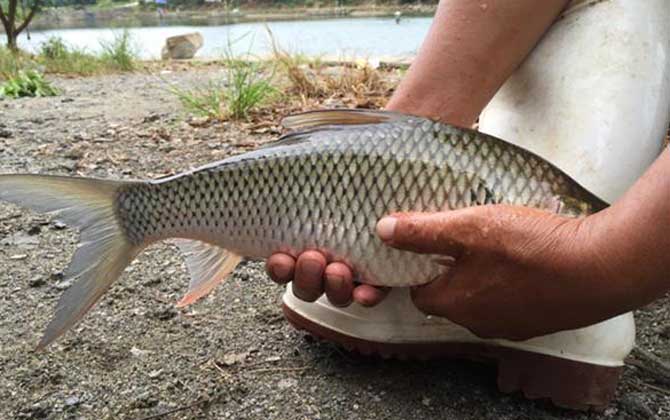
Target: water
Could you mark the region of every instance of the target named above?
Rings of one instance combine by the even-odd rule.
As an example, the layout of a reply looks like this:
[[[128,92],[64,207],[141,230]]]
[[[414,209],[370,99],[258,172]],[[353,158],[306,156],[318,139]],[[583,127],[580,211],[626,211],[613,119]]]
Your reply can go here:
[[[330,19],[318,20],[274,22],[267,23],[277,40],[283,48],[293,53],[302,53],[313,56],[341,56],[367,58],[386,56],[406,56],[415,54],[427,32],[433,18],[421,17],[407,17],[396,24],[393,18]],[[160,58],[160,52],[166,37],[197,31],[204,36],[204,47],[198,52],[197,57],[211,58],[220,56],[228,42],[232,42],[232,49],[235,54],[250,53],[256,55],[267,55],[270,51],[270,44],[265,27],[266,23],[237,23],[217,26],[165,26],[128,28],[139,50],[140,56],[145,59]],[[93,52],[100,52],[100,41],[110,41],[120,29],[96,28],[86,29],[58,29],[32,32],[30,41],[22,34],[19,41],[20,47],[35,52],[41,43],[53,36],[61,37],[67,44]]]

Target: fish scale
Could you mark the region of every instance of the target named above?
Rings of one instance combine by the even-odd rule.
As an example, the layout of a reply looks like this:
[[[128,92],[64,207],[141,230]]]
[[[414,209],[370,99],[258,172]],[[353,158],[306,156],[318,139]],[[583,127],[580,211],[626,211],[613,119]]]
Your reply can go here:
[[[53,214],[80,230],[81,242],[66,273],[66,279],[78,280],[61,298],[39,347],[45,346],[77,322],[121,274],[127,265],[149,244],[166,239],[178,239],[191,275],[189,290],[178,305],[190,304],[208,293],[233,270],[243,257],[265,258],[277,250],[294,254],[310,249],[322,250],[330,261],[341,261],[351,266],[362,283],[398,287],[416,285],[430,281],[444,270],[430,255],[419,255],[385,246],[375,233],[376,222],[386,214],[405,211],[437,211],[500,203],[534,207],[572,216],[588,215],[607,206],[550,163],[525,150],[492,136],[407,115],[378,111],[351,111],[335,110],[288,117],[288,123],[302,129],[262,148],[162,180],[129,182],[32,175],[0,175],[0,198]]]
[[[495,143],[487,136],[416,118],[409,118],[384,124],[325,129],[302,135],[300,141],[292,141],[151,184],[132,185],[121,194],[119,201],[127,235],[139,243],[178,236],[208,241],[238,254],[253,257],[266,257],[278,248],[295,254],[306,249],[326,250],[332,260],[345,262],[361,275],[361,281],[375,285],[404,286],[420,284],[436,276],[441,268],[431,262],[431,256],[420,256],[385,247],[374,233],[376,221],[386,214],[399,211],[430,211],[461,208],[481,204],[501,203],[543,207],[555,197],[577,197],[583,192],[558,170],[530,153],[506,144]],[[584,210],[564,206],[567,213],[586,214]],[[167,217],[161,210],[168,206]]]

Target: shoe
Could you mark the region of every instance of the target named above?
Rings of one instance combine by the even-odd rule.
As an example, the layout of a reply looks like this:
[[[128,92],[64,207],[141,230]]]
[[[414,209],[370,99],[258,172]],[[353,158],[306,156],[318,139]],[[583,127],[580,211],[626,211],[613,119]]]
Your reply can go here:
[[[456,357],[479,361],[495,361],[498,366],[498,388],[505,393],[520,391],[529,399],[549,399],[558,406],[566,408],[603,410],[614,396],[619,379],[623,370],[624,360],[634,346],[635,328],[632,312],[589,327],[556,333],[519,342],[497,339],[480,339],[465,329],[443,318],[427,316],[419,311],[412,303],[408,289],[392,289],[384,301],[372,309],[353,304],[346,308],[332,306],[324,296],[312,304],[295,298],[289,283],[283,297],[283,309],[285,317],[297,329],[304,330],[316,337],[338,344],[348,350],[367,355],[376,354],[386,358],[413,359],[432,359],[446,357]]]

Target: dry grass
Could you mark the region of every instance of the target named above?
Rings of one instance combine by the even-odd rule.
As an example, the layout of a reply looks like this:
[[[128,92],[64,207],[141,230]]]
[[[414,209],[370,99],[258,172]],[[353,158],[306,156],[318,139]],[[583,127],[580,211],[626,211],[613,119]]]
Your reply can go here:
[[[378,69],[374,68],[365,60],[349,61],[344,61],[338,65],[328,65],[320,61],[289,53],[278,44],[268,27],[268,33],[272,47],[273,59],[284,78],[285,86],[283,90],[289,97],[298,102],[298,106],[302,108],[311,107],[324,103],[335,103],[346,106],[364,108],[380,108],[384,106],[393,90],[395,85],[390,79],[389,75]]]

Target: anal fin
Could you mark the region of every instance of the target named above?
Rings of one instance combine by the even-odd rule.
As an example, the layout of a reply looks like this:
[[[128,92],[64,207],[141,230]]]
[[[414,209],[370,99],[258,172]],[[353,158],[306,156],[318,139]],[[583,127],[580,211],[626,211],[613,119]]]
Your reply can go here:
[[[181,300],[177,303],[177,307],[184,307],[207,295],[212,290],[230,274],[241,261],[242,257],[223,248],[204,242],[193,240],[179,240],[175,242],[184,255],[186,260],[186,264],[191,278],[188,291]]]

